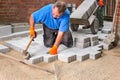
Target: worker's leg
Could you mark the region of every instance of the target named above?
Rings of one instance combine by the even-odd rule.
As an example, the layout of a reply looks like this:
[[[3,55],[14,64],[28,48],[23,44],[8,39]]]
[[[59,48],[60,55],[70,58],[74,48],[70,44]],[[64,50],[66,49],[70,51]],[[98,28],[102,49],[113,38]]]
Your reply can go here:
[[[97,11],[97,17],[99,21],[99,29],[101,30],[103,27],[104,15],[104,7],[99,7]]]
[[[100,26],[102,29],[103,25],[104,15],[103,11],[104,13],[104,7],[101,7],[100,10]]]
[[[72,47],[73,45],[73,40],[72,35],[70,31],[67,31],[67,33],[66,31],[64,35],[61,43],[65,45],[67,47]]]
[[[43,28],[44,32],[43,37],[44,45],[47,47],[52,47],[56,39],[58,32],[58,30],[54,30],[50,29],[45,25],[43,23]]]

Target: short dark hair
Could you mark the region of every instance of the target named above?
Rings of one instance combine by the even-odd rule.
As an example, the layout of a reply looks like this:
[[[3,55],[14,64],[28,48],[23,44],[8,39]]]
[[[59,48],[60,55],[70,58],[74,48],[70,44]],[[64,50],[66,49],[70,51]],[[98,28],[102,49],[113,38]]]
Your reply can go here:
[[[55,1],[54,7],[57,7],[59,11],[59,13],[64,13],[66,9],[66,3],[62,1],[57,1],[56,3]]]

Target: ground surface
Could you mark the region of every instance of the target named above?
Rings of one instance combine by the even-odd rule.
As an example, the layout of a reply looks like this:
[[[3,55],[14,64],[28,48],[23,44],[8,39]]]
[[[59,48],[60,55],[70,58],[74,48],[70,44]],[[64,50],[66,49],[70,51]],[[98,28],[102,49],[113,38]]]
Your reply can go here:
[[[54,64],[56,64],[57,65],[59,69],[58,69],[60,80],[120,80],[120,46],[117,47],[111,50],[107,51],[103,51],[102,57],[96,60],[92,60],[88,59],[88,60],[82,62],[76,61],[70,63],[66,63],[59,61],[55,61],[51,63],[47,63],[43,62],[36,64],[39,67],[43,69],[45,69],[54,72]],[[22,63],[9,59],[2,56],[0,56],[0,80],[55,80],[55,74],[52,74],[36,68],[31,67]],[[24,60],[23,57],[24,56],[20,53],[11,49],[7,54],[8,55],[12,56],[20,60]],[[4,44],[3,40],[2,42],[1,40],[0,44]],[[110,27],[107,25],[106,25],[106,26]]]
[[[36,65],[43,68],[44,69],[51,70],[49,71],[54,71],[54,64],[56,64],[58,65],[60,74],[59,75],[61,79],[62,80],[120,80],[120,50],[120,46],[117,47],[111,50],[107,51],[103,51],[103,53],[102,58],[100,58],[96,60],[92,60],[88,59],[88,60],[82,62],[76,61],[75,61],[71,63],[64,63],[60,61],[56,61],[51,63],[46,63],[44,62],[37,64]],[[7,58],[0,56],[0,80],[55,80],[55,75],[35,68],[33,68],[29,66]],[[18,52],[13,50],[6,54],[17,58],[21,60],[23,60],[23,59],[22,55]]]

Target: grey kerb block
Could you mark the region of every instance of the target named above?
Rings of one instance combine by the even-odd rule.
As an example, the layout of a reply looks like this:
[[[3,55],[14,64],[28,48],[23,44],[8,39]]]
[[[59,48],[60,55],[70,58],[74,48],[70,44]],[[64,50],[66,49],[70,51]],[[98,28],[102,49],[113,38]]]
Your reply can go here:
[[[5,26],[0,26],[0,37],[4,36],[9,35],[12,33],[11,29],[11,25],[3,25]]]
[[[5,53],[9,51],[9,48],[3,45],[0,45],[0,52]]]

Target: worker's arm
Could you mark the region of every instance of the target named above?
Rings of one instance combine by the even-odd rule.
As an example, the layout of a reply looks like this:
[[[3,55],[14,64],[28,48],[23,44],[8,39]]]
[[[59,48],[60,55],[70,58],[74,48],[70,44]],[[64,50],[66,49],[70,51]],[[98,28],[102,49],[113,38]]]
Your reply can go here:
[[[30,27],[30,37],[31,37],[35,38],[36,36],[36,34],[34,26],[35,25],[34,20],[31,14],[29,21]]]
[[[29,21],[30,27],[34,27],[34,20],[31,14]]]
[[[64,32],[59,31],[55,42],[54,45],[56,45],[58,47],[61,42],[62,38],[63,38]]]
[[[57,50],[62,40],[64,33],[64,32],[59,31],[57,37],[53,46],[49,51],[50,54],[55,55],[57,54]]]

